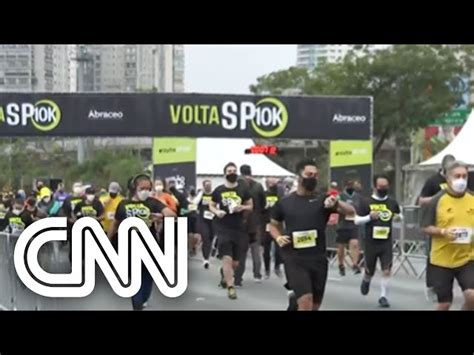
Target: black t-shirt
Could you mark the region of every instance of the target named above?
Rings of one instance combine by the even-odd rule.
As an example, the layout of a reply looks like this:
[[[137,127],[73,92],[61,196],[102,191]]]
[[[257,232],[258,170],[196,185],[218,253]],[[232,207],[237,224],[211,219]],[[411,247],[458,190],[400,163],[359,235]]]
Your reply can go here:
[[[373,244],[389,242],[391,243],[392,235],[392,222],[395,215],[400,213],[400,208],[397,201],[389,197],[384,200],[378,200],[372,196],[368,199],[361,200],[357,208],[357,214],[360,216],[366,216],[373,212],[378,211],[382,213],[381,217],[377,220],[372,220],[365,225],[365,244]]]
[[[79,203],[84,201],[83,197],[78,197],[70,196],[68,197],[67,197],[62,206],[63,211],[65,216],[69,217],[68,218],[72,217],[73,212],[74,213],[76,205]]]
[[[212,192],[210,193],[206,193],[204,191],[201,199],[198,205],[198,208],[199,214],[203,220],[210,222],[214,219],[214,217],[213,213],[209,211],[209,205],[212,200]]]
[[[104,210],[104,208],[102,204],[98,199],[94,199],[90,204],[85,201],[81,201],[75,205],[74,211],[74,215],[78,218],[85,217],[92,217],[94,218],[99,217],[103,214]]]
[[[355,191],[352,195],[348,194],[345,190],[339,194],[339,199],[344,202],[347,203],[357,209],[358,204],[359,204],[362,197],[356,192]],[[339,215],[339,221],[338,228],[342,230],[345,230],[350,229],[350,230],[359,228],[354,224],[354,219],[349,216],[347,217],[343,215]]]
[[[328,196],[324,194],[316,193],[310,196],[301,196],[294,192],[289,195],[281,199],[274,207],[271,214],[271,218],[279,222],[284,222],[285,226],[285,233],[291,240],[291,244],[282,248],[282,250],[289,250],[286,248],[290,248],[298,255],[304,256],[307,255],[324,255],[326,251],[326,238],[325,233],[326,227],[330,214],[337,211],[337,207],[329,209],[325,208],[324,201]]]
[[[440,172],[439,172],[434,175],[431,176],[425,183],[420,194],[420,197],[431,197],[435,195],[440,191],[446,188],[446,178],[441,175]]]
[[[19,215],[15,215],[12,211],[8,211],[5,218],[6,223],[4,225],[4,230],[9,233],[17,235],[22,233],[27,227],[33,223],[33,221],[30,214],[23,212]]]
[[[271,214],[272,211],[277,202],[280,200],[280,194],[279,194],[277,189],[273,190],[269,190],[265,191],[265,198],[266,202],[264,211],[263,212],[263,219],[264,223],[268,223],[270,222]]]
[[[230,213],[231,211],[229,207],[233,208],[235,206],[241,205],[252,198],[247,187],[242,184],[238,184],[237,187],[229,188],[224,185],[218,186],[213,192],[212,197],[212,201],[219,205],[219,209],[225,211],[226,215],[222,219],[218,219],[218,226],[223,229],[229,229],[233,230],[244,231],[245,229],[243,221],[243,212],[235,213]]]
[[[157,232],[155,226],[152,220],[152,214],[161,213],[163,209],[168,207],[160,201],[153,198],[149,198],[144,201],[133,201],[129,199],[122,200],[117,207],[115,215],[115,219],[120,222],[124,220],[129,217],[136,217],[142,219],[146,224],[149,228],[152,234],[156,236]]]

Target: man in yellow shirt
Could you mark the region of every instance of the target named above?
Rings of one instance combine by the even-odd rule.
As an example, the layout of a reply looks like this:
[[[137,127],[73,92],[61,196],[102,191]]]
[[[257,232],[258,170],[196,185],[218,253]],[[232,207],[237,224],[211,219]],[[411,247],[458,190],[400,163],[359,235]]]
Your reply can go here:
[[[435,195],[423,211],[422,225],[424,232],[432,238],[430,261],[432,268],[433,284],[438,300],[438,310],[449,310],[453,297],[453,282],[455,277],[464,293],[465,301],[463,310],[474,310],[474,261],[472,261],[472,238],[474,227],[474,194],[467,190],[468,174],[468,167],[463,163],[456,161],[447,168],[447,189],[441,191]]]
[[[118,206],[124,197],[120,193],[121,189],[119,184],[116,182],[110,182],[108,190],[109,193],[105,196],[101,197],[100,200],[104,207],[105,219],[101,222],[105,232],[107,233],[112,225],[115,219],[115,213]]]

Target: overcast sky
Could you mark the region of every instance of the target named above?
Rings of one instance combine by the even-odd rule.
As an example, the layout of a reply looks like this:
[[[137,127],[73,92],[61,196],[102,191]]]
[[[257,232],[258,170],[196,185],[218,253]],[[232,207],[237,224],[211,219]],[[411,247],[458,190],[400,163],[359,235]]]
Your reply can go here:
[[[248,94],[250,85],[256,82],[256,77],[281,69],[285,69],[296,64],[296,45],[185,45],[185,92],[214,93]]]

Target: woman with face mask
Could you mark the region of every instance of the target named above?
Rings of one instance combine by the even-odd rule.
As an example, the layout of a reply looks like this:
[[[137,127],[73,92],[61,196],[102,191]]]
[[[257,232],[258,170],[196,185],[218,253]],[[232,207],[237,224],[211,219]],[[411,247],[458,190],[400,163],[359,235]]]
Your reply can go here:
[[[41,211],[49,216],[51,208],[53,207],[54,201],[52,198],[52,192],[48,187],[44,187],[40,190],[37,207],[41,210]]]
[[[6,232],[14,235],[18,235],[22,233],[27,227],[33,223],[33,220],[29,214],[24,212],[24,205],[23,200],[19,199],[15,199],[12,204],[11,210],[7,212],[6,219]]]
[[[160,227],[164,217],[176,217],[175,213],[160,201],[151,197],[152,187],[152,180],[146,175],[139,175],[129,180],[129,198],[124,200],[118,205],[114,221],[108,235],[116,249],[118,244],[118,237],[117,233],[120,223],[128,217],[136,217],[142,219],[149,228],[152,235],[156,237],[161,248],[164,249],[164,236]],[[149,273],[147,268],[142,265],[142,284],[140,289],[136,295],[132,297],[132,305],[134,310],[143,310],[146,306],[152,290],[153,281]]]
[[[164,204],[174,212],[178,213],[177,202],[173,197],[167,190],[165,181],[161,178],[157,178],[156,180],[155,178],[153,197],[158,200]]]
[[[84,200],[80,202],[75,206],[74,213],[77,219],[84,217],[90,217],[94,218],[99,221],[101,221],[105,218],[104,213],[104,208],[102,204],[96,197],[96,191],[92,187],[88,187],[85,192],[85,196]]]

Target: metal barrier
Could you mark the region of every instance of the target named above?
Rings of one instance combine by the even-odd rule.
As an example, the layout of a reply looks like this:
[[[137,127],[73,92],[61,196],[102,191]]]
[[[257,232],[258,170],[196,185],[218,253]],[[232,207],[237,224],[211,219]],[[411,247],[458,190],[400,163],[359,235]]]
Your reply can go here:
[[[29,290],[21,281],[18,277],[15,269],[13,260],[14,254],[14,249],[19,236],[12,234],[0,232],[0,309],[5,310],[40,310],[43,298]],[[41,247],[38,254],[38,260],[40,265],[45,271],[52,272],[65,272],[58,269],[59,251],[59,242],[50,242]]]

